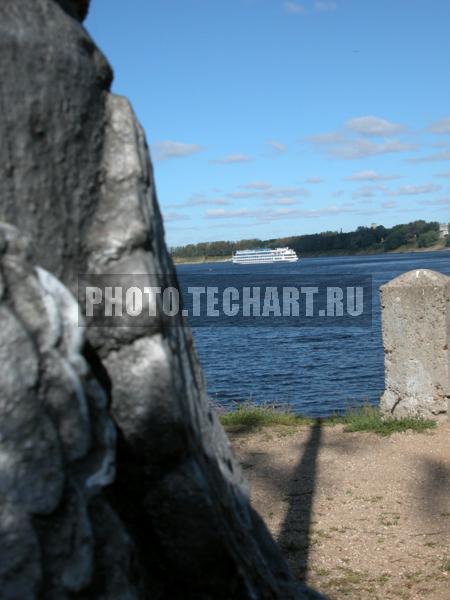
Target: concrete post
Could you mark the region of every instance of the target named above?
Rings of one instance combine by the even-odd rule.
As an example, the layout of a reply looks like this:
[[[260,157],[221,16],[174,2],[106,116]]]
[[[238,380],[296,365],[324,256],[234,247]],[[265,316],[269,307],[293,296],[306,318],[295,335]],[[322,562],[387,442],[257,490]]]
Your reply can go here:
[[[394,279],[381,287],[382,324],[385,358],[385,391],[381,399],[380,408],[383,414],[396,417],[417,416],[432,418],[443,413],[449,413],[450,383],[449,347],[450,325],[450,277],[430,270],[421,269],[408,272]]]

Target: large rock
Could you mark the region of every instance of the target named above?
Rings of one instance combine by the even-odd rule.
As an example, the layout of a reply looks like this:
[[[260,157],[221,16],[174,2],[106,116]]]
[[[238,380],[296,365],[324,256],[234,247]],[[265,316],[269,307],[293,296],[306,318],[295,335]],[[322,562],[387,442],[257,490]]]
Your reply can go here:
[[[434,417],[447,412],[450,395],[450,357],[449,352],[450,330],[450,278],[442,274],[428,270],[422,269],[407,272],[381,287],[382,322],[385,359],[385,391],[381,400],[381,409],[384,414],[397,417],[411,416]]]
[[[246,484],[208,399],[189,329],[179,320],[175,327],[157,319],[152,327],[89,328],[82,358],[80,354],[81,336],[70,323],[57,338],[51,319],[67,305],[73,318],[73,300],[54,275],[75,292],[78,272],[103,274],[144,273],[154,285],[176,284],[176,276],[164,242],[164,233],[155,193],[152,169],[143,133],[126,100],[107,94],[112,71],[79,22],[83,15],[82,3],[74,0],[3,0],[0,6],[1,49],[0,64],[2,115],[0,122],[0,218],[16,225],[28,235],[33,263],[42,266],[39,276],[13,279],[4,298],[3,369],[6,402],[1,408],[5,443],[15,442],[1,472],[8,484],[15,463],[22,465],[17,485],[6,498],[0,522],[8,549],[18,549],[5,555],[6,571],[0,572],[0,586],[21,598],[33,598],[39,588],[44,598],[86,597],[113,598],[240,598],[293,598],[299,596],[285,563],[261,519],[250,506]],[[104,494],[102,487],[112,481],[111,460],[112,431],[105,412],[103,392],[111,389],[111,413],[118,427],[117,477]],[[21,310],[8,304],[10,290]],[[136,590],[133,582],[143,579],[145,590]]]
[[[105,500],[103,490],[114,481],[116,431],[107,409],[107,393],[94,376],[82,354],[84,329],[79,327],[79,309],[75,298],[56,278],[45,270],[32,268],[26,242],[14,228],[0,223],[0,375],[2,387],[0,399],[0,597],[5,600],[26,600],[39,597],[65,599],[80,593],[85,598],[139,598],[138,590],[132,583],[131,564],[133,545],[124,526]]]
[[[114,504],[137,540],[151,589],[160,589],[163,597],[178,598],[288,598],[293,596],[290,575],[264,525],[249,504],[248,492],[239,467],[232,456],[227,439],[208,400],[189,329],[180,320],[178,328],[161,320],[146,330],[137,327],[93,328],[89,333],[91,342],[100,355],[112,381],[112,412],[122,434],[117,479],[112,496]],[[144,135],[126,99],[110,95],[107,104],[101,195],[86,241],[89,272],[102,274],[147,273],[150,285],[176,284],[176,277],[163,238],[163,228],[155,194],[152,171]]]
[[[85,271],[87,256],[82,244],[98,200],[99,172],[103,143],[105,97],[112,78],[111,70],[106,60],[77,20],[71,17],[58,3],[51,0],[1,0],[0,5],[0,95],[2,116],[0,127],[0,220],[14,224],[30,238],[34,262],[55,274],[75,290],[77,273]],[[67,10],[79,4],[68,0],[64,4]]]
[[[56,0],[61,6],[65,10],[70,14],[81,21],[83,21],[87,15],[89,7],[90,0]]]

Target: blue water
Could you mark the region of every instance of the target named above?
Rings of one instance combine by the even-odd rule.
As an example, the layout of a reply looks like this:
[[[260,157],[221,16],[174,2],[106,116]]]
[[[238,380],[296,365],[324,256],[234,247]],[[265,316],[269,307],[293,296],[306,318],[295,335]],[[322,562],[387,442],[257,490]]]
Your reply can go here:
[[[332,274],[365,274],[373,276],[373,315],[371,328],[335,327],[301,328],[285,327],[198,327],[193,329],[197,349],[207,381],[209,394],[216,404],[229,407],[241,402],[267,403],[290,408],[296,412],[311,416],[325,416],[365,402],[378,403],[384,387],[383,351],[381,337],[379,286],[406,271],[418,268],[432,269],[450,275],[450,252],[433,252],[350,257],[305,258],[294,264],[264,266],[265,271],[272,268],[297,277]],[[222,275],[230,271],[239,271],[243,266],[227,263],[195,265],[179,265],[177,269],[181,278],[185,275]],[[250,272],[247,286],[252,285]]]

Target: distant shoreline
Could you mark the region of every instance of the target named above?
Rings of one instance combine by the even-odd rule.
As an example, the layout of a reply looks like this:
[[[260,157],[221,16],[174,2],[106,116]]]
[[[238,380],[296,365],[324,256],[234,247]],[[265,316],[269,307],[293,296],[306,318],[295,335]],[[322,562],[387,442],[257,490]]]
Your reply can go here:
[[[418,253],[426,253],[440,251],[450,251],[450,247],[446,246],[445,243],[440,243],[430,247],[422,248],[413,245],[409,246],[403,246],[391,251],[383,251],[375,250],[369,251],[363,250],[352,252],[345,251],[323,252],[304,253],[299,256],[300,259],[305,258],[333,257],[350,256],[367,256],[385,254]],[[225,257],[216,257],[203,256],[192,258],[176,258],[172,257],[175,265],[198,264],[222,263],[231,261],[231,256]]]

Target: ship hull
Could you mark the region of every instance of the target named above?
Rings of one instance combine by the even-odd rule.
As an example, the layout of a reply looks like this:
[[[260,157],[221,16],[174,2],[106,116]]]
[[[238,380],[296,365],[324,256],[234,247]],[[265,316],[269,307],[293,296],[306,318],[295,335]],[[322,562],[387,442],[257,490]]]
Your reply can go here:
[[[287,247],[281,248],[269,249],[265,248],[253,250],[240,250],[235,253],[232,258],[232,262],[235,264],[251,265],[256,264],[269,264],[285,262],[297,262],[298,258],[295,252]]]
[[[285,263],[291,263],[296,262],[300,259],[298,257],[292,258],[285,258],[255,259],[256,260],[248,259],[231,259],[234,264],[262,264]]]

